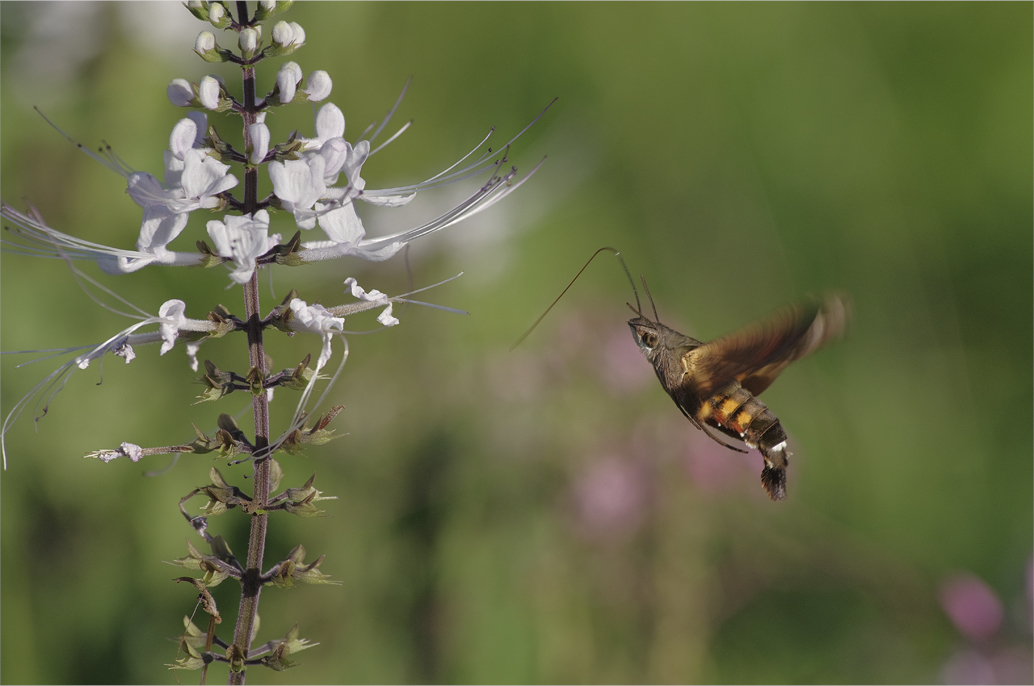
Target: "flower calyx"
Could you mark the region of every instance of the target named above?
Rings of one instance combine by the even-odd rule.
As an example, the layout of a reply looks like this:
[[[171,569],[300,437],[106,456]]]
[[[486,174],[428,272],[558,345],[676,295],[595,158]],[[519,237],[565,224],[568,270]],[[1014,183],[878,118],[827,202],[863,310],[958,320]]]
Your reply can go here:
[[[286,436],[280,444],[280,448],[288,454],[301,454],[306,444],[313,445],[321,445],[343,436],[334,435],[335,431],[326,428],[329,423],[343,410],[344,406],[334,406],[328,413],[319,417],[314,425],[310,428],[307,424],[300,429],[297,429]]]
[[[325,516],[325,512],[316,508],[312,502],[328,499],[337,499],[337,496],[324,496],[321,491],[314,488],[315,473],[301,488],[290,488],[270,499],[267,511],[282,510],[305,518]]]
[[[274,567],[268,575],[263,575],[265,583],[272,583],[281,588],[292,588],[296,582],[311,584],[327,584],[340,585],[342,582],[329,580],[329,576],[317,570],[324,560],[325,554],[309,565],[302,564],[306,553],[304,546],[298,545],[291,551],[286,559]]]
[[[188,554],[182,558],[172,560],[169,564],[204,573],[200,580],[208,587],[215,587],[228,577],[241,578],[243,574],[238,565],[231,564],[217,555],[204,555],[187,540]],[[220,539],[225,547],[225,541],[221,536],[212,538]]]

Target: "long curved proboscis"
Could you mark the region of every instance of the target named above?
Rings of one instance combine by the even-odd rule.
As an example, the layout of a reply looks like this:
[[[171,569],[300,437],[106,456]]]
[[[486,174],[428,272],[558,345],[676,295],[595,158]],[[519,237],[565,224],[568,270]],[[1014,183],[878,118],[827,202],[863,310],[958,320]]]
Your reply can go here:
[[[531,326],[515,343],[510,350],[512,351],[524,341],[573,285],[593,260],[602,252],[610,252],[619,260],[633,290],[637,303],[636,312],[641,310],[638,292],[636,288],[627,266],[619,251],[609,246],[605,246],[597,250],[589,259],[568,285],[546,310],[535,321]]]

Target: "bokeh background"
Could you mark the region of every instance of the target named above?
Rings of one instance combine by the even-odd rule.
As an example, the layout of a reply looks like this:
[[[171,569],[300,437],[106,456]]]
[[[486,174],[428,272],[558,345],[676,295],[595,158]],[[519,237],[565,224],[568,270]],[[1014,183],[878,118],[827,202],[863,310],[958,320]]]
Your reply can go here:
[[[265,558],[270,565],[300,541],[341,585],[264,591],[259,641],[281,636],[295,623],[320,646],[298,655],[299,668],[279,675],[253,668],[248,682],[1030,683],[1032,567],[1032,137],[1032,4],[370,4],[302,3],[285,16],[307,30],[307,45],[292,57],[304,70],[327,69],[351,139],[387,112],[409,78],[413,80],[395,121],[415,126],[363,168],[373,188],[417,181],[454,162],[494,125],[497,145],[519,131],[557,95],[560,99],[513,148],[509,159],[525,172],[548,154],[545,165],[516,195],[470,221],[414,244],[408,258],[377,264],[348,261],[274,273],[265,310],[295,287],[310,301],[342,303],[344,277],[393,294],[465,273],[424,296],[470,316],[409,307],[394,330],[350,338],[351,356],[329,403],[347,407],[334,424],[347,437],[281,461],[292,486],[316,472],[331,516],[315,520],[275,517]],[[177,500],[208,481],[209,457],[185,458],[161,477],[142,475],[168,462],[103,464],[80,456],[127,440],[147,446],[181,442],[249,404],[244,396],[191,406],[198,391],[180,348],[163,357],[144,347],[135,362],[77,372],[35,432],[28,413],[7,434],[8,470],[2,474],[1,679],[8,683],[193,682],[197,674],[166,671],[196,592],[170,580],[182,571],[165,564],[199,542],[178,513]],[[133,167],[159,173],[171,126],[184,114],[164,97],[169,80],[218,72],[239,90],[235,69],[204,64],[190,50],[201,25],[176,3],[4,3],[2,9],[2,196],[9,203],[33,202],[54,228],[102,243],[131,248],[141,219],[120,178],[75,150],[31,110],[34,104],[83,144],[109,143]],[[628,334],[630,288],[614,259],[602,256],[520,348],[510,347],[599,246],[614,245],[649,283],[663,322],[700,339],[720,335],[804,294],[839,288],[853,296],[855,317],[847,340],[791,367],[764,397],[790,434],[789,500],[772,504],[759,484],[760,458],[726,451],[692,427],[665,396]],[[128,324],[90,301],[61,262],[2,255],[2,350],[64,347],[101,341]],[[117,278],[86,271],[148,311],[175,296],[197,317],[218,304],[244,309],[224,270],[151,269]],[[425,193],[405,209],[365,212],[371,235],[410,227],[456,203],[477,184]],[[3,356],[4,413],[57,363]],[[269,116],[275,139],[313,130],[311,109],[296,105]],[[243,342],[231,336],[201,348],[220,368],[245,370]],[[273,336],[270,351],[278,367],[294,366],[319,341]],[[211,522],[244,555],[247,522],[234,511]],[[229,625],[237,610],[236,586],[228,581],[214,591]],[[198,212],[174,247],[189,250],[209,218]],[[217,464],[227,478],[250,490],[249,467]],[[272,421],[282,427],[295,401],[279,390]],[[260,92],[270,88],[280,59],[259,66]],[[210,117],[228,139],[239,137],[233,118]],[[290,216],[279,214],[272,231],[294,233]],[[372,315],[347,322],[355,330],[376,328]]]

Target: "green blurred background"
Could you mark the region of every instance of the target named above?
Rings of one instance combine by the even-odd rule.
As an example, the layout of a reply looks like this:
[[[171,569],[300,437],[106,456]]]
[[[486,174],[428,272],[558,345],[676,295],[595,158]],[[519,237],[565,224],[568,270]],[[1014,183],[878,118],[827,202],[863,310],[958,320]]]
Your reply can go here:
[[[264,591],[260,642],[283,635],[295,621],[318,647],[298,655],[300,667],[280,675],[253,668],[250,683],[417,682],[847,682],[1028,681],[1031,677],[1032,433],[1032,58],[1032,4],[311,4],[283,16],[304,26],[308,44],[291,59],[331,74],[351,140],[388,110],[409,77],[413,81],[395,121],[415,126],[363,168],[371,188],[417,181],[452,163],[494,125],[498,145],[520,130],[556,95],[561,99],[512,149],[511,160],[525,172],[547,154],[543,168],[512,197],[472,220],[414,244],[408,260],[417,287],[466,272],[425,299],[470,311],[469,318],[410,306],[394,330],[350,338],[351,357],[329,403],[347,406],[335,423],[345,438],[281,461],[291,486],[317,471],[331,517],[314,520],[274,517],[266,557],[269,566],[300,541],[341,586]],[[2,677],[3,682],[194,682],[197,673],[170,673],[182,617],[194,608],[195,590],[170,581],[182,571],[164,564],[199,542],[177,511],[177,499],[208,482],[208,457],[187,458],[162,477],[144,478],[142,465],[82,460],[85,452],[129,441],[147,446],[181,442],[248,404],[243,396],[192,406],[198,391],[180,348],[163,357],[143,347],[136,362],[77,372],[35,434],[28,414],[10,431],[2,492]],[[31,111],[34,104],[85,145],[107,141],[133,167],[159,173],[171,126],[184,114],[164,97],[168,81],[219,72],[239,92],[235,70],[203,64],[189,49],[202,25],[177,4],[4,3],[2,8],[2,196],[10,203],[32,202],[60,230],[103,243],[131,248],[141,219],[120,178],[78,152]],[[598,247],[613,244],[649,282],[663,322],[698,338],[714,337],[808,293],[840,288],[853,296],[855,319],[847,340],[791,368],[764,396],[790,434],[789,500],[768,502],[759,483],[760,458],[726,451],[690,426],[664,394],[627,331],[629,286],[612,258],[601,258],[519,349],[508,349]],[[99,342],[128,324],[89,301],[62,263],[3,254],[2,350],[41,349]],[[150,312],[175,296],[198,318],[218,303],[244,311],[223,270],[150,269],[101,281]],[[393,294],[406,290],[409,277],[401,256],[380,265],[350,261],[276,272],[265,310],[295,287],[311,302],[342,303],[344,277]],[[948,620],[944,584],[962,572],[981,578],[1001,604],[1002,618],[979,642]],[[371,235],[411,227],[453,205],[476,185],[427,192],[404,209],[365,212]],[[25,357],[3,357],[4,413],[57,363],[14,367]],[[310,109],[296,105],[269,116],[275,139],[313,130]],[[234,336],[201,348],[220,368],[245,371],[244,344]],[[274,336],[270,350],[278,368],[296,364],[318,341]],[[234,511],[210,522],[244,556],[247,522]],[[174,248],[188,251],[210,217],[198,211]],[[237,610],[236,585],[214,589],[229,626]],[[295,399],[278,390],[272,425],[283,427]],[[226,477],[250,491],[249,467],[218,464]],[[269,89],[280,59],[259,66],[259,92]],[[235,141],[237,122],[215,114],[209,120]],[[271,231],[294,232],[290,216],[279,214]],[[372,315],[348,320],[351,329],[375,328]],[[958,671],[983,659],[991,672]]]

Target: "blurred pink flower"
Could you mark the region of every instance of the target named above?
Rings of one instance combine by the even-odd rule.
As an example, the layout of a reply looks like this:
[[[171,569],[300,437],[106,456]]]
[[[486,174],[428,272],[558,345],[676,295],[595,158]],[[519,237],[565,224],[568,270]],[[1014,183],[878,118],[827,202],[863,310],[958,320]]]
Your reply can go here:
[[[942,670],[941,677],[944,684],[963,684],[982,685],[995,684],[996,682],[993,668],[990,661],[978,651],[971,649],[966,649],[957,652],[950,657]]]
[[[950,657],[942,669],[941,676],[942,682],[948,684],[969,684],[978,685],[1031,683],[1034,673],[1031,654],[1028,650],[1013,647],[1000,650],[988,655],[974,648],[967,648],[959,650]]]
[[[950,578],[941,585],[940,600],[943,608],[960,633],[972,641],[979,642],[988,639],[996,633],[1002,623],[1003,609],[1001,602],[993,590],[979,578],[971,574],[959,574]]]

